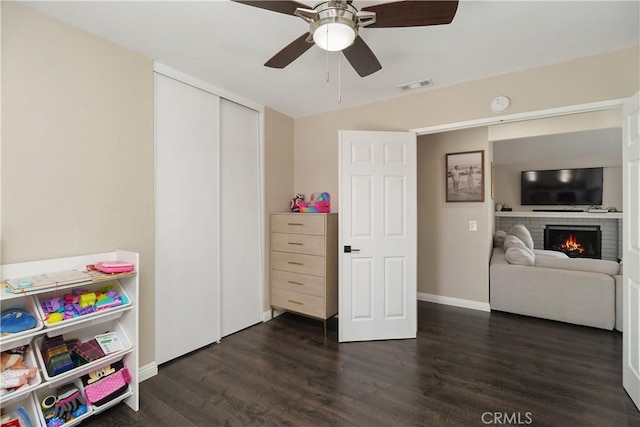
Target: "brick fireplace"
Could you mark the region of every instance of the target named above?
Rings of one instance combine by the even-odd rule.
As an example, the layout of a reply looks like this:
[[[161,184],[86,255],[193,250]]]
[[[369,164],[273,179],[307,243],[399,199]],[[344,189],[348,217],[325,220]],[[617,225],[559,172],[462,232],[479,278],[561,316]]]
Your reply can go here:
[[[544,236],[547,225],[574,226],[599,226],[601,234],[601,259],[617,261],[622,257],[622,213],[606,213],[598,214],[582,212],[495,212],[495,229],[508,231],[513,225],[520,223],[528,227],[534,241],[534,248],[544,249]]]

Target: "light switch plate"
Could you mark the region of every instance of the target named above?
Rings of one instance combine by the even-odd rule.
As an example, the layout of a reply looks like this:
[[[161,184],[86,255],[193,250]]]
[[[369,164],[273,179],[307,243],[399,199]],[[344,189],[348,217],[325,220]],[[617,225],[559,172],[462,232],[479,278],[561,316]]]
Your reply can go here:
[[[473,221],[469,221],[469,231],[477,231],[477,221],[471,220]]]

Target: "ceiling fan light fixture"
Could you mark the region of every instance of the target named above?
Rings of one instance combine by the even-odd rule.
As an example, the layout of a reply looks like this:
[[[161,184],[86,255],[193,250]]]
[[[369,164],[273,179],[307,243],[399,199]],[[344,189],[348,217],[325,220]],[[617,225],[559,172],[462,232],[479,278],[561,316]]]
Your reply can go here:
[[[314,9],[297,8],[294,14],[309,22],[311,37],[316,45],[325,50],[330,51],[340,51],[352,45],[358,34],[358,25],[359,19],[357,10],[345,1],[329,1],[318,4]]]
[[[353,44],[356,37],[356,32],[354,28],[347,24],[339,22],[329,22],[320,25],[313,33],[313,39],[316,45],[325,50],[330,51],[340,51]]]

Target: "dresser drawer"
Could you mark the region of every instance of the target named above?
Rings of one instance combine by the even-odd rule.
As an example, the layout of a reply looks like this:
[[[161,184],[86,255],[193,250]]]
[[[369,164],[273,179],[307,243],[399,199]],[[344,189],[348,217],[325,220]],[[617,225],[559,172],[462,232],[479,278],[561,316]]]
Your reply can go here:
[[[325,231],[325,215],[301,214],[283,214],[279,215],[271,215],[271,231],[275,233],[290,233],[299,234],[324,235]]]
[[[325,281],[324,277],[309,275],[278,270],[272,270],[271,279],[271,287],[296,292],[322,297],[325,297]]]
[[[272,288],[271,293],[271,304],[277,307],[293,311],[315,317],[321,318],[325,318],[325,302],[324,298],[276,288]]]
[[[324,236],[282,233],[273,233],[271,236],[271,242],[272,250],[279,251],[324,256],[325,252],[325,240]]]
[[[320,276],[325,276],[325,258],[321,256],[307,255],[273,251],[271,253],[271,264],[273,269]]]

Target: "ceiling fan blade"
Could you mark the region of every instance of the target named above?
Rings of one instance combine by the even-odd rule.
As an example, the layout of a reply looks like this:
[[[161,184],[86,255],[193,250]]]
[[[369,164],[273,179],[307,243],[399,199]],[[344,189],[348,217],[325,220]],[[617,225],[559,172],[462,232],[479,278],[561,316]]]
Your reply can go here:
[[[309,36],[308,32],[296,39],[277,53],[264,64],[265,66],[273,68],[284,68],[307,51],[313,44],[306,41]]]
[[[458,1],[437,1],[402,1],[382,4],[365,7],[361,10],[376,13],[376,22],[366,27],[370,28],[412,27],[419,26],[426,26],[447,24],[451,23],[456,13],[458,6]]]
[[[383,68],[373,52],[360,36],[357,36],[353,44],[341,51],[356,71],[361,77],[365,77]]]
[[[250,1],[240,0],[232,0],[232,1],[247,5],[289,15],[293,15],[297,8],[303,8],[305,9],[310,8],[306,5],[295,1],[274,1],[264,0],[265,1],[258,0]]]

